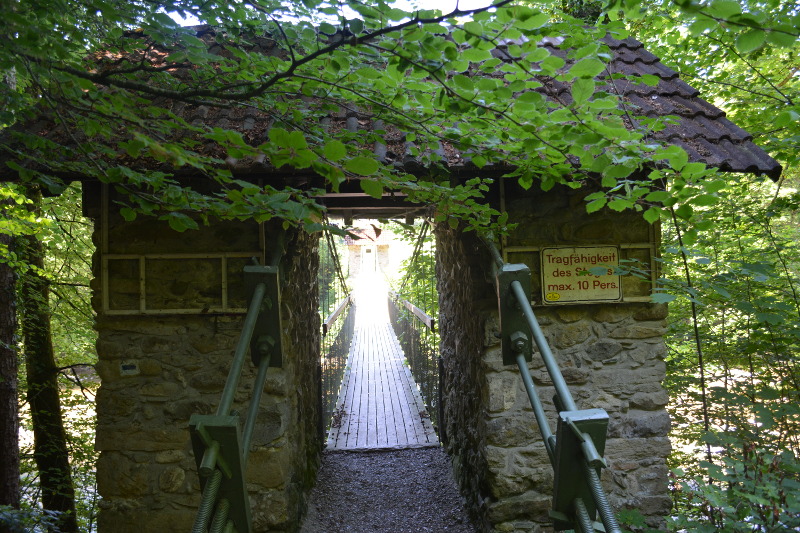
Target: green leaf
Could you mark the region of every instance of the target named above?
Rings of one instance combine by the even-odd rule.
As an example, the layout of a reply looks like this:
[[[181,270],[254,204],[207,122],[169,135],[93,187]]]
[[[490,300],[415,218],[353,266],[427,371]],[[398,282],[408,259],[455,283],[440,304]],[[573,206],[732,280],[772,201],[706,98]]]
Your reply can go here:
[[[651,296],[651,301],[654,303],[668,303],[674,301],[677,297],[674,295],[662,292],[654,292]]]
[[[667,191],[651,191],[645,198],[645,200],[651,202],[662,202],[671,196]]]
[[[790,32],[774,31],[776,30],[767,32],[767,41],[771,44],[775,46],[782,47],[790,47],[794,46],[797,41],[797,37]]]
[[[550,18],[548,14],[544,13],[538,13],[534,15],[518,21],[517,24],[520,29],[529,30],[533,30],[538,29],[542,27],[549,22]]]
[[[465,91],[470,92],[474,92],[474,86],[473,81],[469,77],[462,74],[458,74],[453,77],[453,81],[457,87]]]
[[[383,190],[383,185],[378,181],[362,179],[360,181],[360,185],[363,191],[370,196],[374,198],[378,199],[382,198]]]
[[[565,64],[565,60],[555,55],[550,55],[542,60],[541,65],[542,70],[544,74],[554,74],[558,70],[562,68]]]
[[[640,78],[643,83],[648,86],[657,86],[661,79],[659,76],[651,74],[643,74]]]
[[[633,202],[627,199],[621,198],[616,198],[608,203],[608,207],[613,210],[619,212],[623,211],[633,206]]]
[[[681,148],[677,146],[671,146],[667,151],[671,153],[667,158],[671,168],[676,171],[680,171],[688,162],[688,154]]]
[[[742,10],[740,3],[735,0],[714,0],[707,10],[709,15],[717,18],[728,19],[734,15],[740,14]]]
[[[364,22],[359,19],[350,19],[348,23],[350,30],[355,34],[359,34],[363,32],[364,26]]]
[[[594,94],[595,88],[595,83],[593,79],[589,78],[578,78],[572,85],[572,95],[573,99],[578,106],[586,102]]]
[[[644,212],[643,216],[646,221],[651,224],[659,220],[661,215],[661,209],[655,207],[651,207]]]
[[[736,37],[735,46],[740,52],[745,53],[753,52],[765,44],[766,34],[764,30],[760,29],[752,29]]]
[[[702,194],[690,199],[690,203],[694,205],[701,206],[709,206],[714,205],[719,202],[719,198],[711,194]]]
[[[119,210],[120,215],[124,218],[125,221],[129,222],[134,221],[137,215],[134,209],[128,207],[124,207]]]
[[[492,58],[491,51],[482,49],[474,48],[468,48],[461,53],[462,58],[475,63],[484,61]]]
[[[689,26],[689,31],[692,36],[698,36],[706,31],[714,28],[718,25],[717,21],[713,19],[708,17],[704,17],[700,16]]]
[[[592,57],[582,59],[573,65],[569,70],[569,74],[574,77],[585,77],[594,78],[606,69],[606,64],[596,58],[590,58]]]
[[[703,189],[710,193],[710,194],[721,191],[723,189],[727,186],[727,181],[723,179],[719,179],[717,180],[706,180],[702,182]]]
[[[481,36],[483,33],[483,26],[478,22],[472,21],[464,23],[463,28],[468,34],[472,34],[474,36]]]
[[[331,140],[324,145],[323,149],[323,153],[326,158],[332,161],[338,161],[346,157],[347,153],[347,149],[345,144],[340,141],[336,140]]]
[[[606,205],[607,199],[604,197],[595,200],[587,204],[586,208],[586,212],[590,214],[600,210],[600,209]]]
[[[189,229],[198,229],[198,225],[197,222],[185,214],[177,212],[172,212],[161,218],[166,218],[170,227],[177,232],[183,232]]]
[[[675,214],[679,217],[685,220],[691,219],[693,212],[693,208],[688,204],[683,204],[675,210]]]
[[[365,176],[374,174],[379,168],[379,162],[373,158],[362,156],[356,156],[346,162],[345,169],[353,173]],[[362,187],[364,182],[362,180]]]

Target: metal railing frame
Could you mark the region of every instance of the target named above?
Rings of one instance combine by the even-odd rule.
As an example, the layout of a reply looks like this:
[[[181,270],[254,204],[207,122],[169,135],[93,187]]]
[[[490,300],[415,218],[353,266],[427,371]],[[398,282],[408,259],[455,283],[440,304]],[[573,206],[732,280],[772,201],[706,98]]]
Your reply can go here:
[[[321,404],[320,435],[324,438],[327,424],[331,424],[339,398],[340,390],[354,332],[356,302],[351,292],[346,296],[329,316],[322,322],[322,336],[320,366],[320,400]]]
[[[436,329],[436,320],[424,311],[395,292],[389,290],[388,297],[389,301],[390,321],[407,359],[413,376],[418,385],[432,423],[441,439],[441,423],[443,410],[442,393],[442,360],[438,351],[438,333]]]
[[[500,308],[501,332],[505,364],[516,363],[555,474],[552,518],[556,530],[574,529],[583,533],[592,533],[599,530],[608,533],[622,533],[600,481],[599,470],[607,465],[601,454],[605,444],[608,416],[603,409],[578,410],[558,365],[533,311],[529,298],[530,270],[524,265],[509,265],[504,262],[498,250],[490,240],[484,239],[492,255],[497,271],[497,285]],[[532,352],[531,337],[536,346],[555,389],[554,401],[558,412],[558,428],[555,435],[552,431],[541,400],[528,368]],[[602,526],[594,522],[595,512],[600,515]]]

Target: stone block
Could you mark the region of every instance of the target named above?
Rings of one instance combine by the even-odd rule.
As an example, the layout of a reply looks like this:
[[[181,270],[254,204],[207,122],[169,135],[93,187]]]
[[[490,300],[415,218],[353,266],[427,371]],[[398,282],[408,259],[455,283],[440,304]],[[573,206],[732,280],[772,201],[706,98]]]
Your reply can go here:
[[[492,412],[506,411],[512,408],[516,404],[518,392],[522,391],[521,378],[517,375],[507,372],[487,373],[487,380],[489,392],[489,411]]]
[[[642,339],[662,337],[665,331],[663,327],[653,327],[641,325],[634,326],[621,326],[611,331],[608,335],[613,338],[622,339]]]
[[[487,443],[491,445],[505,447],[514,446],[512,447],[524,446],[529,444],[538,438],[538,431],[535,420],[531,413],[519,412],[513,414],[509,413],[504,416],[494,418],[489,420],[487,424]]]
[[[484,347],[494,346],[500,343],[500,329],[499,318],[496,313],[492,313],[489,317],[486,318],[484,328]]]
[[[215,404],[197,399],[189,399],[177,401],[170,401],[163,406],[163,412],[166,420],[179,421],[187,422],[193,414],[199,414],[203,415],[215,413],[216,405],[219,401],[219,397],[214,397]]]
[[[647,392],[639,392],[630,397],[629,401],[632,408],[634,408],[649,411],[661,409],[669,402],[669,394],[663,389],[658,391],[646,393]]]
[[[159,489],[164,492],[170,493],[183,492],[187,489],[186,478],[186,473],[184,469],[176,466],[172,466],[164,469],[159,476]]]
[[[571,366],[564,366],[560,368],[562,376],[568,385],[576,385],[585,384],[589,379],[592,373],[590,369],[584,367],[578,368]],[[536,385],[552,385],[552,380],[546,369],[542,370],[531,371],[531,376]],[[549,398],[545,394],[545,392],[540,390],[539,393],[541,399]]]
[[[282,448],[276,451],[259,450],[251,452],[248,463],[246,480],[249,486],[259,486],[269,488],[279,488],[284,486],[288,478],[288,472],[290,465],[290,456],[287,448]]]
[[[555,312],[560,320],[565,323],[573,323],[583,319],[587,316],[587,312],[584,306],[568,306],[564,307],[558,307]]]
[[[133,430],[124,426],[113,427],[99,426],[96,438],[96,449],[100,451],[122,450],[131,451],[149,451],[154,452],[178,449],[182,449],[189,438],[188,430],[176,428],[165,429]]]
[[[549,511],[551,507],[551,498],[534,491],[530,491],[521,495],[505,498],[499,501],[493,501],[488,505],[487,514],[488,519],[493,523],[513,521],[524,519],[542,523],[546,523],[550,522],[549,515]]]
[[[181,338],[177,336],[171,336],[149,335],[144,338],[141,344],[141,349],[144,354],[152,354],[156,355],[161,354],[177,354],[185,352],[185,347]]]
[[[577,323],[569,324],[553,328],[549,328],[546,332],[548,336],[552,336],[551,342],[554,348],[562,349],[579,344],[587,340],[592,333],[591,327],[585,322],[579,322]]]
[[[138,399],[133,391],[118,391],[110,390],[106,385],[99,387],[96,400],[97,417],[104,420],[111,420],[120,417],[127,417],[133,414],[138,409],[139,405]]]
[[[596,341],[591,342],[585,351],[590,360],[595,361],[602,362],[610,360],[615,356],[620,353],[623,349],[622,345],[616,341],[608,339],[601,339]]]
[[[655,460],[662,459],[668,456],[671,448],[669,439],[665,435],[660,437],[642,438],[628,438],[610,437],[606,442],[606,457],[610,458],[610,464],[614,468],[617,463],[634,463],[637,465],[646,464]]]
[[[660,437],[668,434],[670,426],[670,419],[667,411],[643,412],[628,411],[627,415],[618,420],[612,419],[609,426],[609,436],[628,438],[655,437]]]
[[[162,375],[163,371],[163,367],[161,363],[157,360],[153,358],[146,358],[136,361],[142,376],[158,376]]]
[[[283,491],[273,490],[257,490],[258,492],[250,492],[250,502],[252,511],[253,527],[253,531],[261,531],[284,530],[284,525],[290,520],[289,513],[289,503],[286,495]]]
[[[631,316],[631,309],[625,305],[606,305],[598,307],[593,316],[595,321],[605,323],[617,323]]]
[[[661,321],[667,318],[668,314],[668,308],[667,304],[644,304],[634,315],[634,319],[638,321]]]
[[[213,368],[215,369],[209,369],[196,373],[189,378],[189,385],[198,391],[206,393],[221,393],[224,386],[227,374],[219,369]]]
[[[151,493],[148,465],[132,463],[128,458],[119,453],[102,453],[98,459],[97,478],[98,490],[105,498],[114,497],[130,499],[140,497]]]
[[[145,401],[155,401],[159,402],[174,401],[179,399],[185,396],[185,389],[180,384],[161,381],[155,381],[144,384],[140,389],[140,393]]]
[[[207,354],[218,351],[224,351],[232,353],[235,349],[236,344],[236,340],[227,335],[215,334],[209,330],[205,330],[189,336],[189,346],[200,354]]]
[[[179,450],[165,450],[155,454],[155,462],[161,464],[171,463],[175,463],[180,462],[187,458],[187,454],[183,451]]]

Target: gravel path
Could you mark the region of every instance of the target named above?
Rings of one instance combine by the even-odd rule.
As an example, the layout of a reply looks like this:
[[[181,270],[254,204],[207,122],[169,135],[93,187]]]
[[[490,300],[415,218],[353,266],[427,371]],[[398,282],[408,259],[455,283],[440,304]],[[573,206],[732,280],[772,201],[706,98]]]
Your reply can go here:
[[[473,533],[477,531],[468,518],[451,473],[448,457],[441,448],[417,448],[400,450],[360,452],[330,451],[324,453],[317,483],[311,494],[308,512],[301,528],[301,533],[419,533],[424,532]]]

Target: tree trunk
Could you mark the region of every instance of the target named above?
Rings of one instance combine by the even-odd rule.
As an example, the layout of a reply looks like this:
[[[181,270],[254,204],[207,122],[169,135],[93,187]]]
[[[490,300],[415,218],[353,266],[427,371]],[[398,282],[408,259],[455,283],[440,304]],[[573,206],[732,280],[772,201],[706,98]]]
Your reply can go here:
[[[13,268],[0,258],[0,448],[3,458],[0,462],[0,506],[20,507],[20,482],[18,436],[18,366],[16,348],[16,313],[15,274]],[[13,245],[12,236],[0,233],[0,246],[10,251]],[[0,533],[10,533],[9,526],[0,525]],[[0,214],[5,210],[0,204]]]
[[[42,276],[43,264],[43,246],[35,236],[23,236],[18,238],[20,258],[33,268],[21,276],[19,300],[28,389],[27,394],[32,420],[34,436],[34,457],[39,473],[43,509],[56,513],[59,517],[54,530],[63,533],[77,532],[74,488],[72,483],[66,435],[63,425],[55,360],[51,334],[48,281]],[[40,211],[41,193],[32,190],[29,196],[34,202],[34,210]]]

